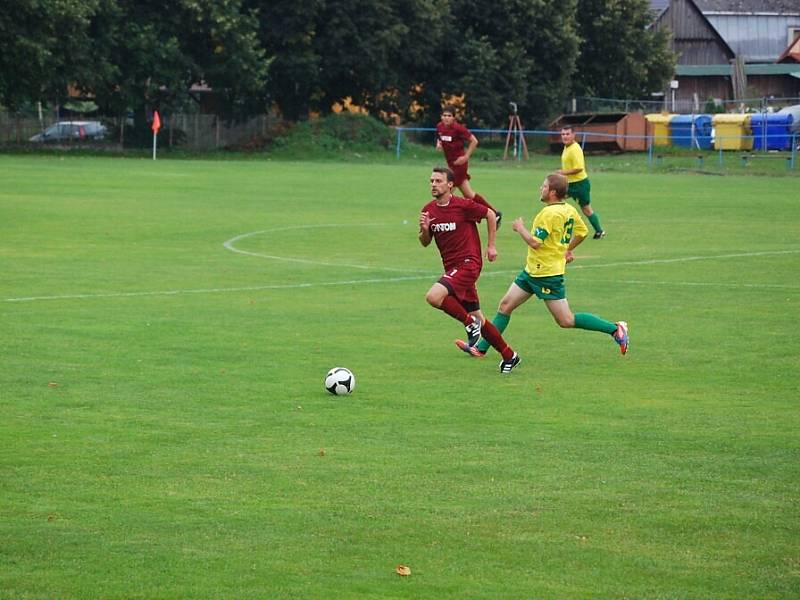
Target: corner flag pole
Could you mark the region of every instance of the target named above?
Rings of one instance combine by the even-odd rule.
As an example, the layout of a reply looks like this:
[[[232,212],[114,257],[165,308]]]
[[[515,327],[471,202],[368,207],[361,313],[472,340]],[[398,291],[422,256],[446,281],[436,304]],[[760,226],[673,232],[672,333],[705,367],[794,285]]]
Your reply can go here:
[[[153,160],[156,160],[157,138],[158,132],[161,127],[161,123],[160,118],[158,111],[154,111],[153,114],[152,128],[153,134]]]

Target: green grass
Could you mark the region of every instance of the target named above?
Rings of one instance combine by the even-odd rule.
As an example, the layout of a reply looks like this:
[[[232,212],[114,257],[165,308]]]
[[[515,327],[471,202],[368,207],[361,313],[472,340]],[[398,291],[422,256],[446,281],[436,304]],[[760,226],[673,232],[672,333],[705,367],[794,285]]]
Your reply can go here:
[[[0,596],[10,598],[792,598],[800,587],[800,447],[798,310],[800,306],[800,207],[793,178],[598,171],[592,175],[593,202],[610,236],[582,245],[566,279],[572,309],[630,322],[632,343],[625,358],[604,334],[560,330],[538,302],[516,311],[505,336],[524,359],[514,374],[500,377],[495,353],[479,361],[458,353],[452,342],[464,330],[424,301],[424,293],[441,272],[437,252],[416,243],[417,212],[428,198],[429,161],[402,160],[397,164],[144,160],[119,158],[0,156],[0,440]],[[479,289],[489,315],[522,263],[524,248],[508,226],[515,215],[529,220],[538,206],[533,194],[550,164],[535,160],[527,164],[475,163],[472,184],[505,212],[497,263],[486,265]],[[324,373],[339,364],[355,371],[358,389],[350,397],[334,398],[323,391]],[[413,570],[407,579],[393,573],[401,562]]]

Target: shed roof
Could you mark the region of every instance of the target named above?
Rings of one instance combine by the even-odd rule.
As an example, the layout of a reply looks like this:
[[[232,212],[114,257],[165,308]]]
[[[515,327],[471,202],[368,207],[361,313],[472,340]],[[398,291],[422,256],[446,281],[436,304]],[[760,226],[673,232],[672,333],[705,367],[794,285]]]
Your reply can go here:
[[[795,0],[694,0],[695,4],[704,14],[711,13],[750,14],[800,14],[800,4]]]
[[[650,0],[650,5],[652,9],[656,15],[660,15],[663,11],[667,9],[669,5],[669,0]]]

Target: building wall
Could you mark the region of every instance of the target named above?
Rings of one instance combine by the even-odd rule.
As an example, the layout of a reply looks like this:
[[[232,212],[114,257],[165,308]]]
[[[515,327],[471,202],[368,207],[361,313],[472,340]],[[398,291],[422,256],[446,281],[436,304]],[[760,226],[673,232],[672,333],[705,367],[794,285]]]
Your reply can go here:
[[[800,79],[786,75],[779,76],[771,75],[749,75],[747,78],[747,89],[759,92],[759,95],[768,97],[773,96],[777,98],[796,98],[800,97]]]
[[[737,55],[741,55],[746,62],[774,62],[786,48],[793,38],[789,37],[792,29],[800,28],[800,9],[796,15],[773,15],[755,14],[751,15],[737,14],[705,14],[709,21]]]
[[[672,0],[668,8],[655,23],[656,30],[667,26],[673,33],[671,47],[679,53],[678,64],[687,65],[714,64],[727,64],[733,57],[710,25],[705,20],[690,0]]]
[[[676,100],[680,102],[683,110],[694,101],[694,94],[697,94],[699,106],[701,110],[709,98],[725,100],[729,100],[733,98],[731,78],[726,76],[680,76],[679,81],[679,87],[676,93]],[[786,75],[747,75],[747,82],[746,99],[751,100],[763,97],[788,98],[800,98],[800,79]]]
[[[684,76],[679,79],[680,85],[677,91],[676,98],[683,102],[693,101],[695,92],[697,94],[700,110],[702,110],[706,102],[709,98],[718,99],[728,99],[733,97],[730,77],[712,76],[694,77]]]

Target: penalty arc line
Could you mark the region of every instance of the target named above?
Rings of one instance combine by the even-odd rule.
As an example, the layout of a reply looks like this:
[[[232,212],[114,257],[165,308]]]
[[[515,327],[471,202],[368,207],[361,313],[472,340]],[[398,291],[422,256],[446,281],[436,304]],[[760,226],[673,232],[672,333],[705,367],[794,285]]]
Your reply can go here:
[[[224,242],[222,246],[233,252],[244,255],[286,262],[292,262],[317,266],[326,266],[341,267],[365,270],[371,270],[412,273],[422,273],[427,271],[419,269],[413,269],[393,267],[386,267],[323,261],[315,259],[307,259],[266,254],[242,250],[235,246],[235,242],[254,236],[273,232],[303,229],[334,228],[345,227],[349,225],[329,223],[331,224],[299,225],[252,232],[239,235]],[[352,227],[365,227],[386,226],[386,223],[369,223],[365,224],[353,224]]]
[[[160,296],[172,296],[188,294],[202,294],[313,288],[318,287],[398,282],[425,279],[436,276],[439,272],[418,275],[325,282],[305,282],[294,284],[271,284],[260,286],[248,286],[224,288],[181,289],[177,290],[60,295],[5,298],[2,302],[25,302],[55,300],[114,298]],[[787,250],[707,256],[697,256],[669,259],[651,259],[639,261],[627,261],[594,265],[572,265],[570,269],[586,269],[675,263],[706,260],[797,254],[800,250]],[[681,286],[770,287],[778,288],[778,286],[751,284],[671,282],[641,282],[632,280],[618,282],[637,285],[641,283],[666,284]],[[518,273],[518,270],[484,272],[481,277],[488,277]],[[778,289],[796,289],[789,286],[783,286]]]

